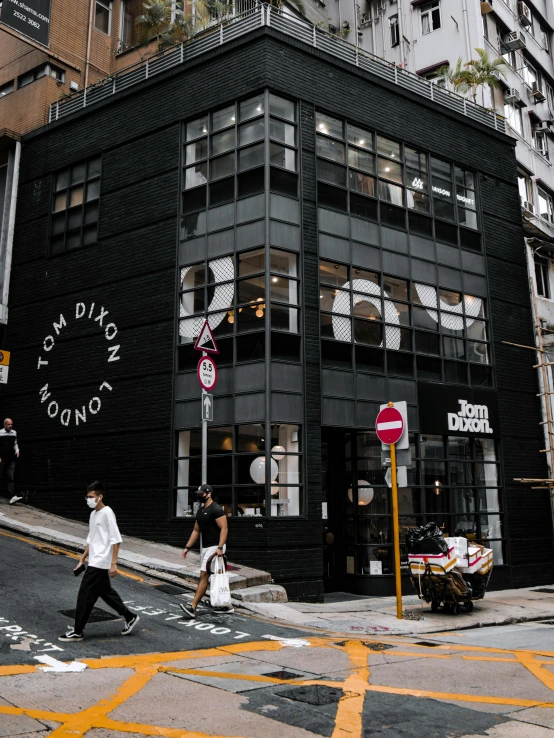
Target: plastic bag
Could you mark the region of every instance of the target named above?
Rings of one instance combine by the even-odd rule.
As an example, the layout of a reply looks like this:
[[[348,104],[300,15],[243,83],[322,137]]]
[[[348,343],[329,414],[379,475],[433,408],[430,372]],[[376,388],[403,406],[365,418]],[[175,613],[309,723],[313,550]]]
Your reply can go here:
[[[406,541],[408,553],[415,554],[448,554],[448,546],[440,529],[433,521],[421,527],[409,530],[406,537]]]
[[[212,573],[210,579],[210,603],[213,608],[222,608],[231,606],[231,600],[229,580],[228,575],[225,570],[224,558],[216,556],[212,565]]]

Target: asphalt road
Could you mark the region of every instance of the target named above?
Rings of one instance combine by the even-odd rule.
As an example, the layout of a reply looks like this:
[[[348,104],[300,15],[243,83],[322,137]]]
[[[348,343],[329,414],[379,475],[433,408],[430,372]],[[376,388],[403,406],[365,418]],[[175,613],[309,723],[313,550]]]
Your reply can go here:
[[[140,615],[141,620],[129,636],[120,636],[124,621],[99,599],[85,631],[85,641],[76,643],[64,643],[57,640],[73,623],[72,616],[81,579],[74,576],[75,559],[65,555],[53,553],[53,549],[43,544],[0,535],[0,662],[4,664],[33,663],[34,655],[46,653],[60,659],[103,657],[116,653],[120,655],[208,648],[239,642],[264,640],[264,636],[295,638],[305,635],[305,631],[298,631],[285,626],[269,625],[238,613],[227,615],[214,614],[209,606],[199,609],[195,621],[189,621],[179,607],[179,602],[190,600],[191,595],[175,586],[152,580],[140,581],[139,576],[125,570],[111,581],[129,608]],[[24,650],[12,647],[23,644]]]
[[[70,624],[80,580],[73,576],[75,557],[37,542],[0,530],[0,737],[138,738],[147,734],[175,738],[241,737],[246,738],[439,738],[554,738],[554,626],[532,623],[411,637],[387,636],[355,638],[265,622],[242,612],[217,616],[207,606],[193,622],[183,618],[177,604],[191,595],[129,572],[114,579],[114,585],[130,608],[141,614],[141,621],[129,637],[119,635],[123,624],[101,601],[81,643],[62,643],[56,639]],[[46,673],[35,657],[54,657],[56,673]],[[60,673],[71,661],[83,672]]]

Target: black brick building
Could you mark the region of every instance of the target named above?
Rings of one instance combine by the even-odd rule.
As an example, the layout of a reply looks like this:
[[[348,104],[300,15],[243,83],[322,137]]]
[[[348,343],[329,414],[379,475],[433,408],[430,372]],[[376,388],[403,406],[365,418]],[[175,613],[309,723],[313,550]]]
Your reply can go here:
[[[399,498],[403,529],[434,519],[450,534],[459,529],[495,548],[494,586],[504,587],[543,583],[552,579],[552,519],[548,492],[520,487],[513,477],[545,477],[536,382],[530,353],[503,343],[534,344],[512,139],[501,133],[339,57],[328,40],[328,53],[266,24],[70,115],[25,137],[22,157],[7,347],[12,351],[11,375],[3,400],[20,434],[22,454],[16,480],[34,505],[65,516],[86,519],[82,487],[99,476],[113,489],[112,502],[124,533],[179,545],[185,541],[193,524],[189,491],[199,484],[200,392],[193,346],[207,310],[220,349],[214,416],[210,429],[208,478],[230,517],[230,558],[270,571],[295,599],[318,599],[326,587],[381,594],[393,592],[389,496],[373,427],[380,403],[406,401],[413,464]],[[488,415],[493,433],[448,430],[446,414],[477,406]]]

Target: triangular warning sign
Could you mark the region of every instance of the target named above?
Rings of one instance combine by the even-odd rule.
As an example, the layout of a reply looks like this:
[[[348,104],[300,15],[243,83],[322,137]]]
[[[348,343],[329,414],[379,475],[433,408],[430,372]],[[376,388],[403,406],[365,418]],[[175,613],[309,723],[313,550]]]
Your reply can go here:
[[[196,350],[203,351],[207,353],[219,354],[219,350],[207,319],[205,321],[194,347]]]

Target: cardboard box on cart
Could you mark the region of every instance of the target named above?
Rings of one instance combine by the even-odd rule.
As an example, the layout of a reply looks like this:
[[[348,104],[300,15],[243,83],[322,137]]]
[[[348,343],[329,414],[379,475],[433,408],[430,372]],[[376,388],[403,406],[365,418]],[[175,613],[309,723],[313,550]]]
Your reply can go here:
[[[457,559],[454,553],[454,547],[449,546],[448,553],[440,554],[408,554],[408,561],[412,575],[420,575],[424,573],[426,568],[428,562],[432,573],[439,576],[443,576],[454,568],[457,563]]]

